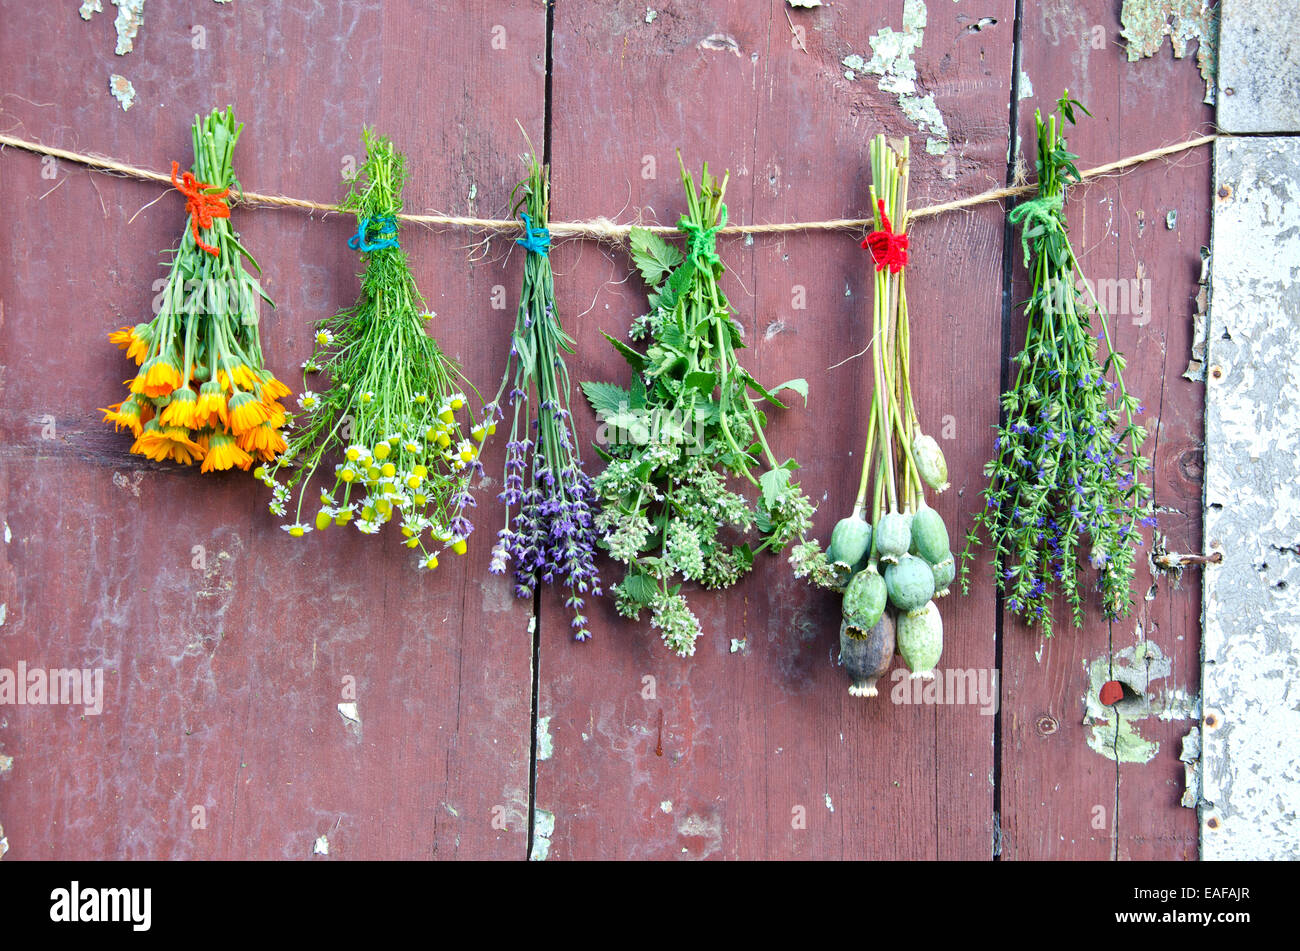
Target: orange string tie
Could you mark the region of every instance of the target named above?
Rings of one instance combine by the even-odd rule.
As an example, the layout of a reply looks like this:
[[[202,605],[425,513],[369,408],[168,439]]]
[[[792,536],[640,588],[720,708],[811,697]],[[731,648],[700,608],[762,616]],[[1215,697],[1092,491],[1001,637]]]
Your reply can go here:
[[[205,193],[205,189],[211,189],[217,187],[210,184],[199,182],[191,172],[187,171],[177,180],[179,165],[175,160],[172,164],[171,181],[173,186],[187,198],[186,209],[189,214],[194,240],[199,248],[215,256],[220,255],[217,248],[204,243],[199,234],[199,228],[211,229],[216,218],[230,218],[230,211],[224,199],[229,195],[229,188],[213,193]]]

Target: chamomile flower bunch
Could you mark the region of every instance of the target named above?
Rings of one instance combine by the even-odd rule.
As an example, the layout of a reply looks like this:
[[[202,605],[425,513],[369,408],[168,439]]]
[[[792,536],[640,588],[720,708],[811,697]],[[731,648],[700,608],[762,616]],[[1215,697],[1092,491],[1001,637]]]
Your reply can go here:
[[[156,460],[200,465],[201,472],[251,468],[255,461],[269,462],[287,447],[282,432],[290,417],[281,401],[291,390],[265,369],[258,327],[258,301],[268,299],[256,279],[243,268],[245,258],[261,272],[230,226],[227,197],[234,181],[232,154],[242,128],[229,109],[196,119],[193,127],[194,167],[177,179],[178,166],[173,165],[172,182],[187,199],[188,226],[171,260],[168,281],[155,303],[157,314],[151,321],[115,331],[108,336],[139,368],[126,399],[102,410],[105,421],[136,436],[130,451]]]
[[[281,528],[296,538],[334,526],[352,525],[364,534],[377,534],[389,521],[397,524],[403,545],[418,552],[421,565],[432,571],[445,550],[464,555],[473,526],[467,511],[476,505],[470,490],[472,479],[483,472],[479,449],[500,415],[494,406],[485,407],[482,419],[471,419],[466,389],[473,391],[456,364],[426,331],[427,312],[398,239],[397,222],[405,176],[405,160],[388,139],[363,130],[368,159],[355,176],[343,205],[357,215],[357,233],[348,244],[367,255],[358,304],[318,324],[314,351],[304,370],[328,375],[328,384],[305,389],[299,399],[295,433],[287,452],[276,464],[259,468],[256,473],[272,491],[271,513],[289,519]]]

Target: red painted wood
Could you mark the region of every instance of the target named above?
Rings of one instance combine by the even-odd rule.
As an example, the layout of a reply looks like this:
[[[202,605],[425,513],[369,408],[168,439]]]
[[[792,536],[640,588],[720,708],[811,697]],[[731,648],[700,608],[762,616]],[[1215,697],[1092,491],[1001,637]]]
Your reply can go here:
[[[0,290],[5,406],[0,464],[7,543],[2,549],[0,666],[102,666],[107,670],[105,712],[95,718],[55,706],[0,708],[0,750],[15,762],[0,780],[0,812],[13,858],[309,858],[318,835],[329,837],[331,858],[524,857],[528,810],[531,653],[528,606],[516,605],[486,575],[491,522],[465,560],[451,559],[434,579],[418,573],[390,534],[376,540],[337,530],[295,544],[266,511],[267,492],[247,476],[212,477],[131,457],[128,438],[107,432],[95,408],[118,400],[129,365],[104,334],[147,316],[160,256],[183,226],[181,201],[169,195],[137,215],[160,189],[61,165],[50,182],[36,157],[9,149],[0,162],[0,190],[10,238]],[[235,157],[236,171],[249,189],[337,201],[345,155],[361,159],[360,126],[372,122],[409,154],[408,209],[498,213],[520,173],[518,119],[537,142],[543,138],[545,10],[536,4],[366,3],[287,3],[197,6],[180,19],[150,5],[132,54],[115,57],[111,11],[83,24],[74,3],[9,10],[0,53],[6,65],[5,127],[19,135],[161,169],[188,157],[192,115],[231,101],[247,126]],[[344,219],[235,208],[234,223],[265,268],[267,289],[280,306],[262,324],[269,365],[296,387],[315,321],[356,300],[358,267]],[[491,284],[518,282],[517,264],[467,264],[465,235],[409,229],[403,239],[436,320],[434,331],[475,382],[494,387],[513,314],[489,307]],[[349,727],[336,709],[345,676],[356,678],[361,727]],[[106,92],[111,70],[132,79],[139,101],[125,114]],[[206,808],[206,829],[192,829],[193,806]],[[205,28],[206,50],[190,47],[195,25]],[[190,567],[202,545],[205,568]]]
[[[1110,625],[1094,620],[1078,631],[1058,617],[1058,633],[1036,660],[1040,640],[1009,615],[1005,616],[1002,820],[1005,858],[1196,858],[1196,812],[1178,806],[1184,784],[1179,741],[1193,723],[1149,718],[1138,726],[1142,735],[1161,744],[1151,762],[1117,764],[1088,749],[1083,721],[1088,663],[1147,639],[1172,659],[1173,671],[1158,687],[1199,693],[1200,592],[1194,568],[1176,589],[1160,578],[1149,601],[1153,579],[1143,563],[1134,584],[1138,606],[1130,619]],[[1098,282],[1146,276],[1151,290],[1150,313],[1114,315],[1111,324],[1117,347],[1130,358],[1125,383],[1145,401],[1150,451],[1154,453],[1156,500],[1161,507],[1159,530],[1176,552],[1199,552],[1203,387],[1181,378],[1189,357],[1200,247],[1209,243],[1209,150],[1199,150],[1075,190],[1068,209],[1073,238],[1087,276]],[[1033,108],[1050,109],[1065,86],[1095,114],[1068,133],[1070,150],[1080,155],[1081,168],[1199,135],[1211,129],[1212,110],[1200,102],[1205,90],[1192,58],[1174,61],[1167,48],[1151,59],[1128,64],[1119,38],[1118,5],[1091,0],[1085,3],[1028,5],[1022,29],[1022,64],[1036,95],[1019,103],[1020,127],[1032,176]],[[1017,318],[1013,335],[1016,350],[1023,343],[1024,323]],[[1103,48],[1093,48],[1094,27],[1102,27]],[[1028,292],[1017,270],[1016,300]],[[1176,228],[1166,228],[1166,213],[1177,211]]]
[[[837,601],[796,582],[783,559],[766,559],[733,591],[691,596],[706,632],[689,662],[669,653],[645,624],[623,624],[606,605],[595,612],[595,641],[568,644],[564,611],[552,598],[543,600],[540,715],[548,718],[555,753],[538,764],[537,805],[557,816],[551,856],[567,858],[989,858],[992,850],[992,720],[969,707],[895,706],[886,692],[870,702],[848,698],[844,673],[833,666],[839,643]],[[702,160],[733,173],[727,196],[733,222],[829,218],[867,212],[867,143],[876,130],[905,134],[909,125],[871,78],[848,83],[838,62],[886,23],[901,29],[897,14],[838,6],[792,15],[806,29],[808,53],[793,49],[784,5],[695,2],[675,5],[646,25],[641,4],[560,4],[556,8],[553,135],[556,216],[574,217],[642,208],[662,222],[675,222],[683,203],[672,150],[679,145],[693,171]],[[800,480],[821,504],[817,525],[827,535],[855,494],[869,385],[864,361],[826,369],[866,346],[871,292],[863,253],[851,235],[791,235],[719,242],[729,272],[724,285],[751,343],[740,357],[760,378],[776,383],[801,374],[812,383],[809,405],[773,415],[774,449],[801,460]],[[995,419],[1002,216],[991,208],[917,224],[909,279],[922,413],[938,436],[945,414],[955,417],[953,439],[944,442],[955,485],[938,506],[955,530],[969,515],[986,435]],[[934,4],[918,66],[958,140],[955,183],[914,136],[913,204],[979,191],[1004,178],[1011,41],[1011,4],[994,4],[1003,27],[967,34],[962,11]],[[646,301],[621,252],[569,245],[555,251],[562,308],[581,340],[596,341],[598,329],[621,336]],[[993,600],[983,579],[976,595],[945,601],[949,665],[993,667]],[[573,362],[574,379],[626,380],[622,358],[593,342]],[[735,39],[737,53],[699,48],[700,41],[717,32]],[[795,284],[807,290],[807,310],[794,310]],[[590,412],[578,414],[584,438],[595,435]],[[657,177],[642,178],[645,155],[657,161]],[[663,756],[656,755],[659,710],[663,711]],[[803,809],[807,829],[792,829],[793,810]],[[654,677],[655,699],[642,699],[645,677]]]

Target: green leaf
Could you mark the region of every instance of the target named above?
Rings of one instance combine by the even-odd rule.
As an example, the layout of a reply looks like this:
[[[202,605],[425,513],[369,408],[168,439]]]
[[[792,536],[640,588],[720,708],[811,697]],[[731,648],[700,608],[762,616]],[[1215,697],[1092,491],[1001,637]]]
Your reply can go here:
[[[706,396],[711,395],[717,384],[717,374],[707,371],[693,371],[685,375],[683,382],[685,387],[689,389],[695,389]]]
[[[648,605],[653,601],[657,593],[657,585],[649,575],[641,573],[629,573],[620,586],[626,598],[641,605]]]
[[[669,277],[659,295],[657,302],[657,306],[668,312],[673,311],[682,297],[690,288],[697,269],[692,260],[685,260]]]
[[[646,283],[652,287],[657,287],[665,276],[684,261],[682,253],[675,247],[669,244],[658,235],[643,228],[633,227],[630,233],[630,245],[633,261]]]
[[[623,342],[602,331],[606,339],[621,353],[632,368],[638,372],[644,369],[646,362],[645,356]]]
[[[773,388],[771,392],[775,393],[785,389],[791,390],[803,397],[806,407],[808,396],[808,384],[806,380],[802,378],[797,378],[779,385]]]
[[[586,381],[581,384],[584,394],[598,416],[607,417],[631,409],[631,395],[627,390],[610,383],[591,381]]]
[[[746,371],[741,371],[746,384],[760,394],[769,402],[783,409],[788,407],[770,391],[761,385],[751,374]]]
[[[791,476],[791,471],[783,466],[764,473],[759,479],[762,492],[763,505],[770,510],[788,494]]]

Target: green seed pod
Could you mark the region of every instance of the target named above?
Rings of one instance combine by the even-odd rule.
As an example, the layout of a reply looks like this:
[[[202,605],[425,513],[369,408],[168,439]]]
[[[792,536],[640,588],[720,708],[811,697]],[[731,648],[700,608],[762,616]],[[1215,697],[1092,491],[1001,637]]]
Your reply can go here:
[[[940,658],[942,651],[942,622],[937,606],[930,600],[922,609],[901,615],[898,622],[897,637],[898,649],[911,672],[913,678],[933,678],[933,668]]]
[[[947,466],[943,453],[938,444],[931,436],[919,434],[913,439],[911,448],[920,476],[925,483],[938,492],[942,492],[949,487]]]
[[[911,514],[892,512],[882,516],[876,526],[875,530],[876,548],[881,561],[887,564],[897,562],[900,556],[906,554],[911,543]]]
[[[832,563],[842,564],[851,568],[858,563],[870,549],[872,530],[871,526],[860,514],[856,513],[839,521],[834,528],[827,551],[827,559]]]
[[[851,625],[847,620],[842,623],[840,635],[840,661],[852,681],[848,691],[852,697],[872,697],[877,695],[877,681],[892,666],[896,637],[896,624],[892,615],[885,611],[871,629],[864,631]]]
[[[949,535],[941,516],[933,509],[923,504],[913,517],[911,527],[912,538],[916,553],[932,565],[936,564],[948,554],[950,547]]]
[[[854,627],[865,631],[871,629],[877,622],[884,611],[887,599],[887,586],[873,563],[854,576],[845,591],[842,604],[844,620]]]
[[[943,597],[949,595],[949,588],[955,577],[956,572],[954,558],[950,552],[937,563],[932,566],[932,570],[934,578],[935,597]]]
[[[912,611],[922,608],[934,595],[934,576],[930,565],[922,559],[905,553],[897,563],[886,568],[885,578],[889,599],[900,611]]]

